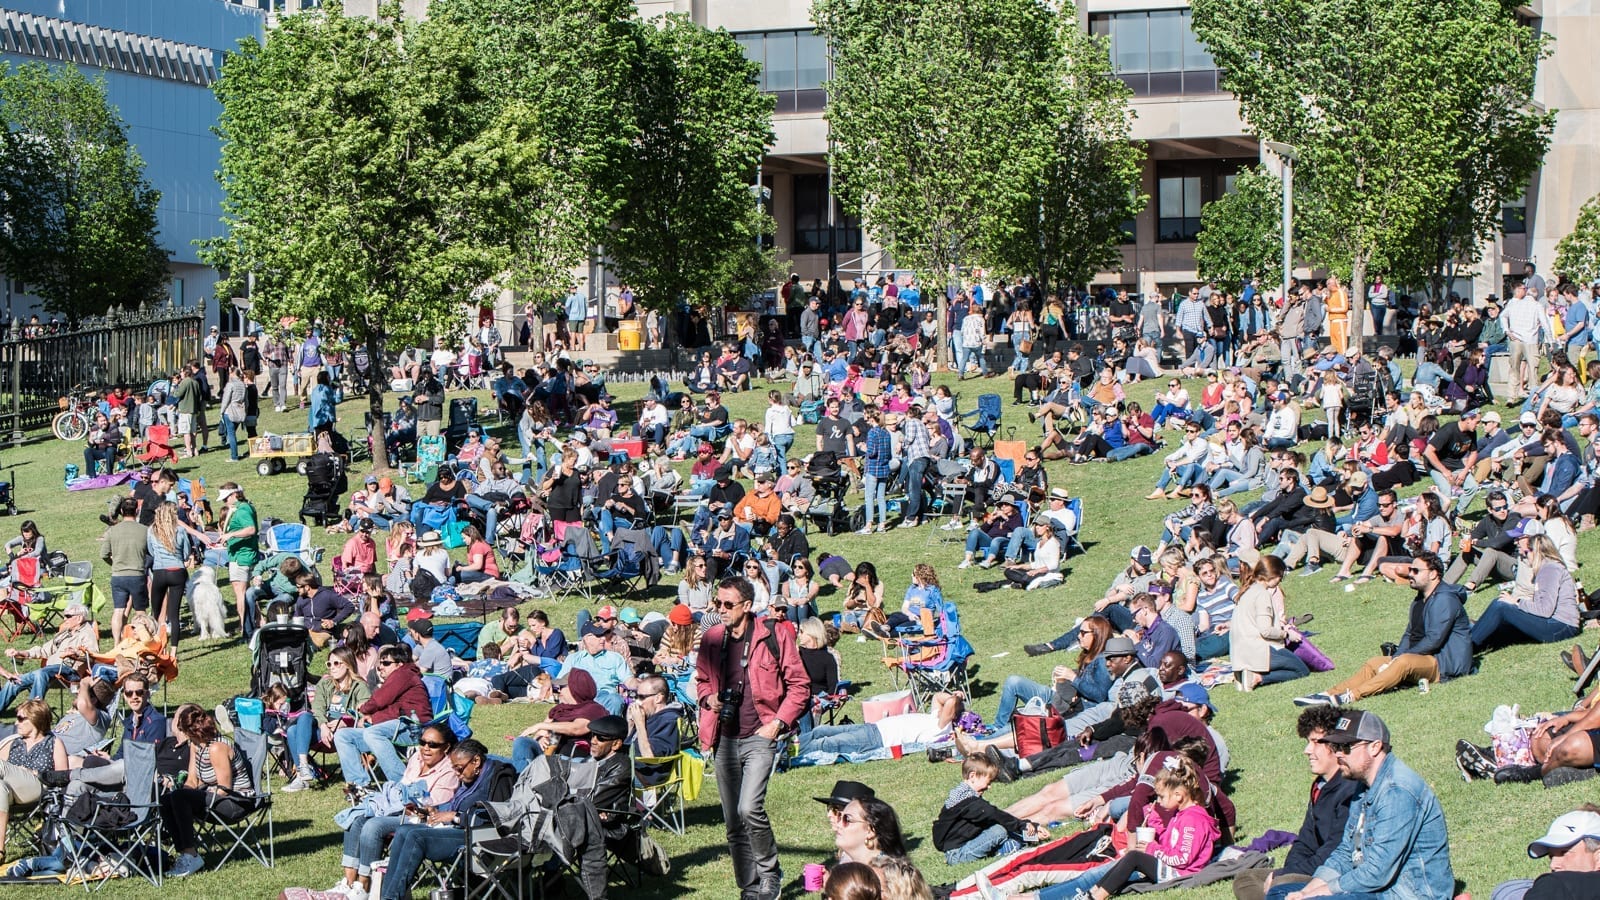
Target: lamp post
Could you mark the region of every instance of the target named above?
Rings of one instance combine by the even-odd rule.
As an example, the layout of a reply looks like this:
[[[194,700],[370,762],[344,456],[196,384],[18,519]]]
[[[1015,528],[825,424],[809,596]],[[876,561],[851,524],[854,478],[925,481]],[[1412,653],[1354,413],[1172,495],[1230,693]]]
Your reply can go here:
[[[1283,265],[1281,286],[1283,300],[1287,304],[1289,288],[1292,277],[1292,223],[1293,201],[1293,169],[1298,157],[1298,151],[1292,146],[1281,142],[1265,141],[1262,145],[1283,160],[1283,186],[1282,235]]]

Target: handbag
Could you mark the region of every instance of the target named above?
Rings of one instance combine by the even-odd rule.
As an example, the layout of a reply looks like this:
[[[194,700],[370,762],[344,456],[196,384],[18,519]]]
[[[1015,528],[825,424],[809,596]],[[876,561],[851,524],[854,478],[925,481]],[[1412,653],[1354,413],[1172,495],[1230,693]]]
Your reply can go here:
[[[1291,652],[1305,663],[1311,671],[1318,672],[1332,671],[1335,667],[1330,658],[1307,638],[1303,638],[1300,642],[1291,648]]]
[[[1012,711],[1011,722],[1018,756],[1027,757],[1067,742],[1065,720],[1048,705],[1043,698],[1036,697]]]
[[[1020,352],[1025,355],[1031,353],[1034,343],[1033,339],[1029,338],[1019,341],[1017,347]]]

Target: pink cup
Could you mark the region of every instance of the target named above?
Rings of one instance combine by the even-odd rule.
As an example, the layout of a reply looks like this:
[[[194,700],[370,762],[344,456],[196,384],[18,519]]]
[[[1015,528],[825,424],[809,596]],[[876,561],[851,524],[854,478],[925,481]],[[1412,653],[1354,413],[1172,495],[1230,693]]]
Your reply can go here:
[[[827,871],[824,865],[816,863],[805,864],[803,871],[803,884],[806,892],[820,892],[823,888]]]

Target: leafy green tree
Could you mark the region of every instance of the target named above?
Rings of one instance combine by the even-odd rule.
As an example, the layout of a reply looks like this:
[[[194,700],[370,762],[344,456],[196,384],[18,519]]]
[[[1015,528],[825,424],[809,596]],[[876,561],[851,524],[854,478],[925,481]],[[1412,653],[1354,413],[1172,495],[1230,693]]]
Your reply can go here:
[[[994,264],[1013,272],[1032,272],[1045,292],[1058,285],[1085,284],[1099,271],[1121,268],[1125,221],[1135,218],[1148,199],[1138,192],[1144,152],[1130,137],[1129,88],[1112,74],[1108,41],[1082,32],[1071,4],[1055,20],[1059,40],[1048,101],[1054,129],[1051,142],[1040,147],[1042,165],[1029,192],[1008,217],[1020,227],[1006,230],[994,244]]]
[[[477,87],[474,47],[454,23],[404,21],[398,3],[386,3],[375,19],[346,17],[337,2],[326,9],[284,18],[265,44],[249,39],[227,58],[215,90],[223,108],[218,131],[224,142],[220,178],[228,194],[223,207],[230,234],[207,245],[205,256],[227,274],[232,287],[255,272],[254,317],[265,320],[288,316],[339,324],[381,361],[385,339],[416,342],[457,331],[474,288],[516,279],[516,235],[523,226],[521,198],[545,192],[560,177],[545,164],[537,116],[523,102],[489,104]],[[372,379],[368,405],[376,418],[383,412],[383,379]],[[375,441],[375,464],[385,466],[382,441]]]
[[[1600,279],[1600,194],[1589,199],[1581,208],[1575,226],[1557,244],[1556,251],[1555,272],[1579,284],[1591,284]]]
[[[127,138],[121,118],[107,101],[103,80],[91,80],[71,64],[54,67],[31,62],[14,69],[0,63],[0,268],[41,298],[46,309],[72,320],[102,314],[115,306],[136,307],[164,296],[169,254],[159,243],[156,209],[161,194],[144,178],[144,163]]]
[[[1203,207],[1195,255],[1198,272],[1202,278],[1237,287],[1255,277],[1268,275],[1280,268],[1282,257],[1282,181],[1259,167],[1255,170],[1240,172],[1236,179],[1234,191]],[[1264,278],[1264,282],[1276,283],[1276,279]]]
[[[1360,340],[1367,271],[1400,262],[1424,226],[1459,189],[1472,214],[1452,229],[1456,233],[1483,233],[1501,200],[1525,186],[1527,160],[1543,157],[1554,118],[1529,103],[1538,62],[1548,41],[1519,22],[1510,0],[1192,0],[1194,28],[1224,72],[1224,85],[1240,99],[1242,117],[1260,138],[1291,144],[1298,150],[1295,177],[1297,246],[1305,258],[1351,278],[1352,339]],[[1501,151],[1506,141],[1522,141],[1528,154]]]
[[[641,306],[666,311],[682,300],[719,304],[743,299],[771,283],[771,257],[754,251],[758,236],[770,230],[770,217],[758,209],[750,191],[762,156],[775,139],[770,125],[774,100],[757,89],[757,70],[726,31],[707,29],[678,14],[638,23],[642,50],[633,74],[631,102],[638,132],[624,200],[612,223],[604,248],[620,278],[635,288]]]
[[[516,198],[517,214],[526,224],[514,237],[516,288],[553,304],[576,267],[583,265],[590,247],[603,242],[626,194],[639,131],[629,96],[642,48],[642,36],[631,0],[438,0],[428,8],[431,20],[457,30],[470,41],[477,64],[472,78],[486,100],[482,108],[486,116],[509,105],[523,105],[537,112],[540,161],[551,176],[540,192]]]

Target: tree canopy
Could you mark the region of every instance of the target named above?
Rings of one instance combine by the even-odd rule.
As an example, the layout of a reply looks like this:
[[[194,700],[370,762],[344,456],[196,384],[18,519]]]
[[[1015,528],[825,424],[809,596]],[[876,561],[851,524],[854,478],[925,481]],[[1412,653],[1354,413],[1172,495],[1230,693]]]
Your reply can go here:
[[[1600,279],[1600,194],[1589,199],[1581,208],[1574,226],[1557,244],[1554,272],[1581,285],[1590,285]]]
[[[1505,0],[1193,0],[1193,26],[1224,73],[1223,84],[1239,98],[1243,119],[1258,137],[1295,146],[1296,246],[1309,261],[1352,278],[1352,339],[1360,340],[1366,272],[1416,259],[1415,243],[1456,196],[1469,212],[1449,229],[1455,235],[1484,233],[1502,201],[1521,192],[1548,143],[1552,116],[1530,105],[1534,74],[1548,43],[1516,18],[1515,5]]]
[[[1265,276],[1279,268],[1282,260],[1282,180],[1259,168],[1238,173],[1233,191],[1203,207],[1195,254],[1197,270],[1202,279],[1215,280],[1233,290],[1254,277]],[[1263,278],[1264,282],[1275,283],[1277,279]]]
[[[526,103],[489,103],[475,80],[474,50],[459,28],[435,22],[402,20],[398,4],[386,4],[376,19],[346,17],[336,2],[324,10],[285,17],[264,44],[249,39],[227,58],[215,89],[224,109],[217,129],[224,142],[220,177],[227,191],[223,212],[230,231],[204,251],[236,289],[247,272],[255,273],[252,317],[264,321],[286,316],[341,324],[379,360],[384,339],[418,342],[458,329],[475,288],[508,277],[525,197],[542,195],[560,177],[544,163],[538,117]],[[372,412],[382,413],[381,379],[372,379]]]
[[[0,195],[4,212],[0,225],[0,268],[41,299],[46,310],[71,320],[102,314],[114,307],[137,307],[166,295],[168,252],[160,246],[156,210],[161,194],[144,178],[144,162],[128,140],[121,118],[107,100],[103,79],[91,80],[73,65],[50,66],[31,62],[15,69],[0,63]]]

